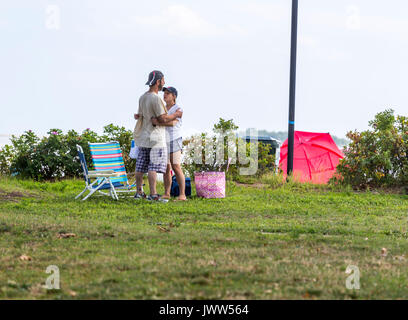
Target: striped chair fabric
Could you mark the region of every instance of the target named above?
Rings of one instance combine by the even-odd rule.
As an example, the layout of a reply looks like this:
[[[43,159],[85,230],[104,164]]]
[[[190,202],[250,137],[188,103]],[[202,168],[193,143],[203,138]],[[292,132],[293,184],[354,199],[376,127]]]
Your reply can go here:
[[[127,176],[120,145],[118,142],[109,142],[105,143],[89,143],[90,150],[95,171],[106,170],[113,170],[120,173],[120,176],[111,178],[111,180],[115,187],[119,187],[124,186],[128,187],[129,185]]]

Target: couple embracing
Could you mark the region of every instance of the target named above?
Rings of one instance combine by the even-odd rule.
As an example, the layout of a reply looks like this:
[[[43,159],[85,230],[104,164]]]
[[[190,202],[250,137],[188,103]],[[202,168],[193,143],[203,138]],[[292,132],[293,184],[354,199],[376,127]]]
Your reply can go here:
[[[164,76],[162,72],[155,70],[150,73],[146,84],[150,89],[140,97],[138,113],[134,115],[137,122],[135,127],[133,136],[135,143],[139,150],[136,162],[136,178],[137,192],[134,198],[139,199],[145,198],[148,200],[154,201],[167,202],[170,198],[171,178],[171,169],[175,173],[177,181],[180,187],[180,194],[177,200],[186,200],[185,191],[185,178],[181,166],[181,160],[182,140],[181,129],[183,110],[175,103],[179,92],[173,87],[164,87],[165,83]],[[156,185],[157,179],[157,173],[163,173],[165,192],[162,196],[157,193]],[[143,176],[147,172],[150,192],[150,196],[146,196],[143,190]],[[158,94],[160,91],[164,91],[164,102]]]

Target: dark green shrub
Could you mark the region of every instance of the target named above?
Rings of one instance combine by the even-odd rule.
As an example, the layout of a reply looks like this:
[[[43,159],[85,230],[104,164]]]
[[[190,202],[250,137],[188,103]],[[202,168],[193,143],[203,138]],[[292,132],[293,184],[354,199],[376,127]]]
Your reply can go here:
[[[341,183],[348,184],[356,188],[363,189],[369,187],[402,187],[408,185],[408,118],[403,116],[395,116],[393,110],[389,109],[376,115],[374,120],[369,122],[371,129],[361,132],[350,132],[346,135],[351,141],[344,151],[345,157],[340,163],[337,168],[337,175],[332,179],[332,183]]]
[[[65,134],[60,129],[51,129],[45,137],[41,138],[35,135],[31,130],[25,132],[20,136],[11,138],[11,145],[7,145],[0,150],[0,173],[6,175],[15,175],[19,177],[37,180],[51,180],[82,176],[82,172],[77,155],[76,145],[82,145],[89,169],[93,169],[88,142],[101,142],[118,141],[121,145],[123,157],[127,173],[133,173],[135,169],[135,160],[129,158],[129,154],[133,132],[125,128],[110,124],[104,127],[103,134],[99,135],[88,128],[80,134],[72,129]],[[192,177],[195,171],[225,170],[228,159],[228,141],[233,141],[233,145],[237,145],[239,140],[236,136],[237,126],[230,120],[225,120],[221,118],[218,123],[214,125],[213,134],[204,133],[195,137],[202,142],[199,147],[202,152],[202,165],[188,161],[193,159],[193,150],[184,150],[185,159],[184,168]],[[270,146],[259,142],[257,146],[258,170],[252,177],[259,177],[267,172],[275,172],[275,157],[268,154]],[[239,168],[245,166],[238,162],[230,165],[227,178],[235,181],[239,176]],[[224,153],[223,159],[215,159],[217,148],[222,148]],[[250,143],[243,142],[245,147],[245,157],[250,157]],[[204,149],[208,142],[213,142],[212,148],[207,155]],[[209,163],[204,160],[206,156],[215,156]],[[187,145],[193,138],[185,139],[184,144]],[[235,147],[232,152],[236,155],[239,150]],[[222,141],[218,145],[216,141]]]
[[[103,135],[101,136],[88,128],[80,134],[71,129],[66,135],[60,129],[53,129],[49,130],[48,135],[42,138],[35,135],[31,130],[24,132],[20,137],[12,136],[11,141],[11,145],[7,145],[0,150],[0,173],[6,175],[10,175],[37,180],[53,180],[57,179],[82,176],[82,170],[79,163],[76,146],[78,144],[83,148],[89,169],[93,168],[88,142],[100,142],[117,141],[121,144],[125,165],[128,172],[133,172],[135,168],[135,161],[128,157],[132,136],[132,132],[122,127],[115,126],[112,124],[104,127]]]

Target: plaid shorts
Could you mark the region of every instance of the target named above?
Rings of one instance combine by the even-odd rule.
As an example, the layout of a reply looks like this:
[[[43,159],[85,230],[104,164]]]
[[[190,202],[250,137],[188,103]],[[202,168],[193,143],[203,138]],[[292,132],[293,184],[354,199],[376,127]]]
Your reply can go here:
[[[160,173],[165,173],[167,165],[167,152],[166,148],[149,148],[139,147],[139,152],[138,156],[136,160],[136,172],[141,172],[145,173],[149,171],[154,171]]]

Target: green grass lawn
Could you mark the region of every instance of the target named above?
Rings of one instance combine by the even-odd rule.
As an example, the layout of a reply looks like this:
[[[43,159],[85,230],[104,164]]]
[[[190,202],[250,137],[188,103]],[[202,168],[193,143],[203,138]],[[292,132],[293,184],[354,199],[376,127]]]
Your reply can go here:
[[[336,191],[326,187],[291,184],[277,187],[272,184],[248,186],[228,183],[226,199],[199,199],[194,197],[187,202],[151,203],[130,198],[114,201],[109,198],[94,197],[84,202],[73,200],[83,187],[82,180],[43,183],[0,178],[0,298],[7,299],[337,299],[408,299],[408,196],[395,194],[356,193],[349,191]],[[61,290],[48,290],[43,287],[48,276],[45,271],[50,264],[60,267]],[[357,265],[361,271],[360,290],[350,290],[344,285],[348,276],[345,272],[348,265]],[[75,237],[61,238],[60,233],[74,233]],[[30,260],[22,260],[24,254]]]

